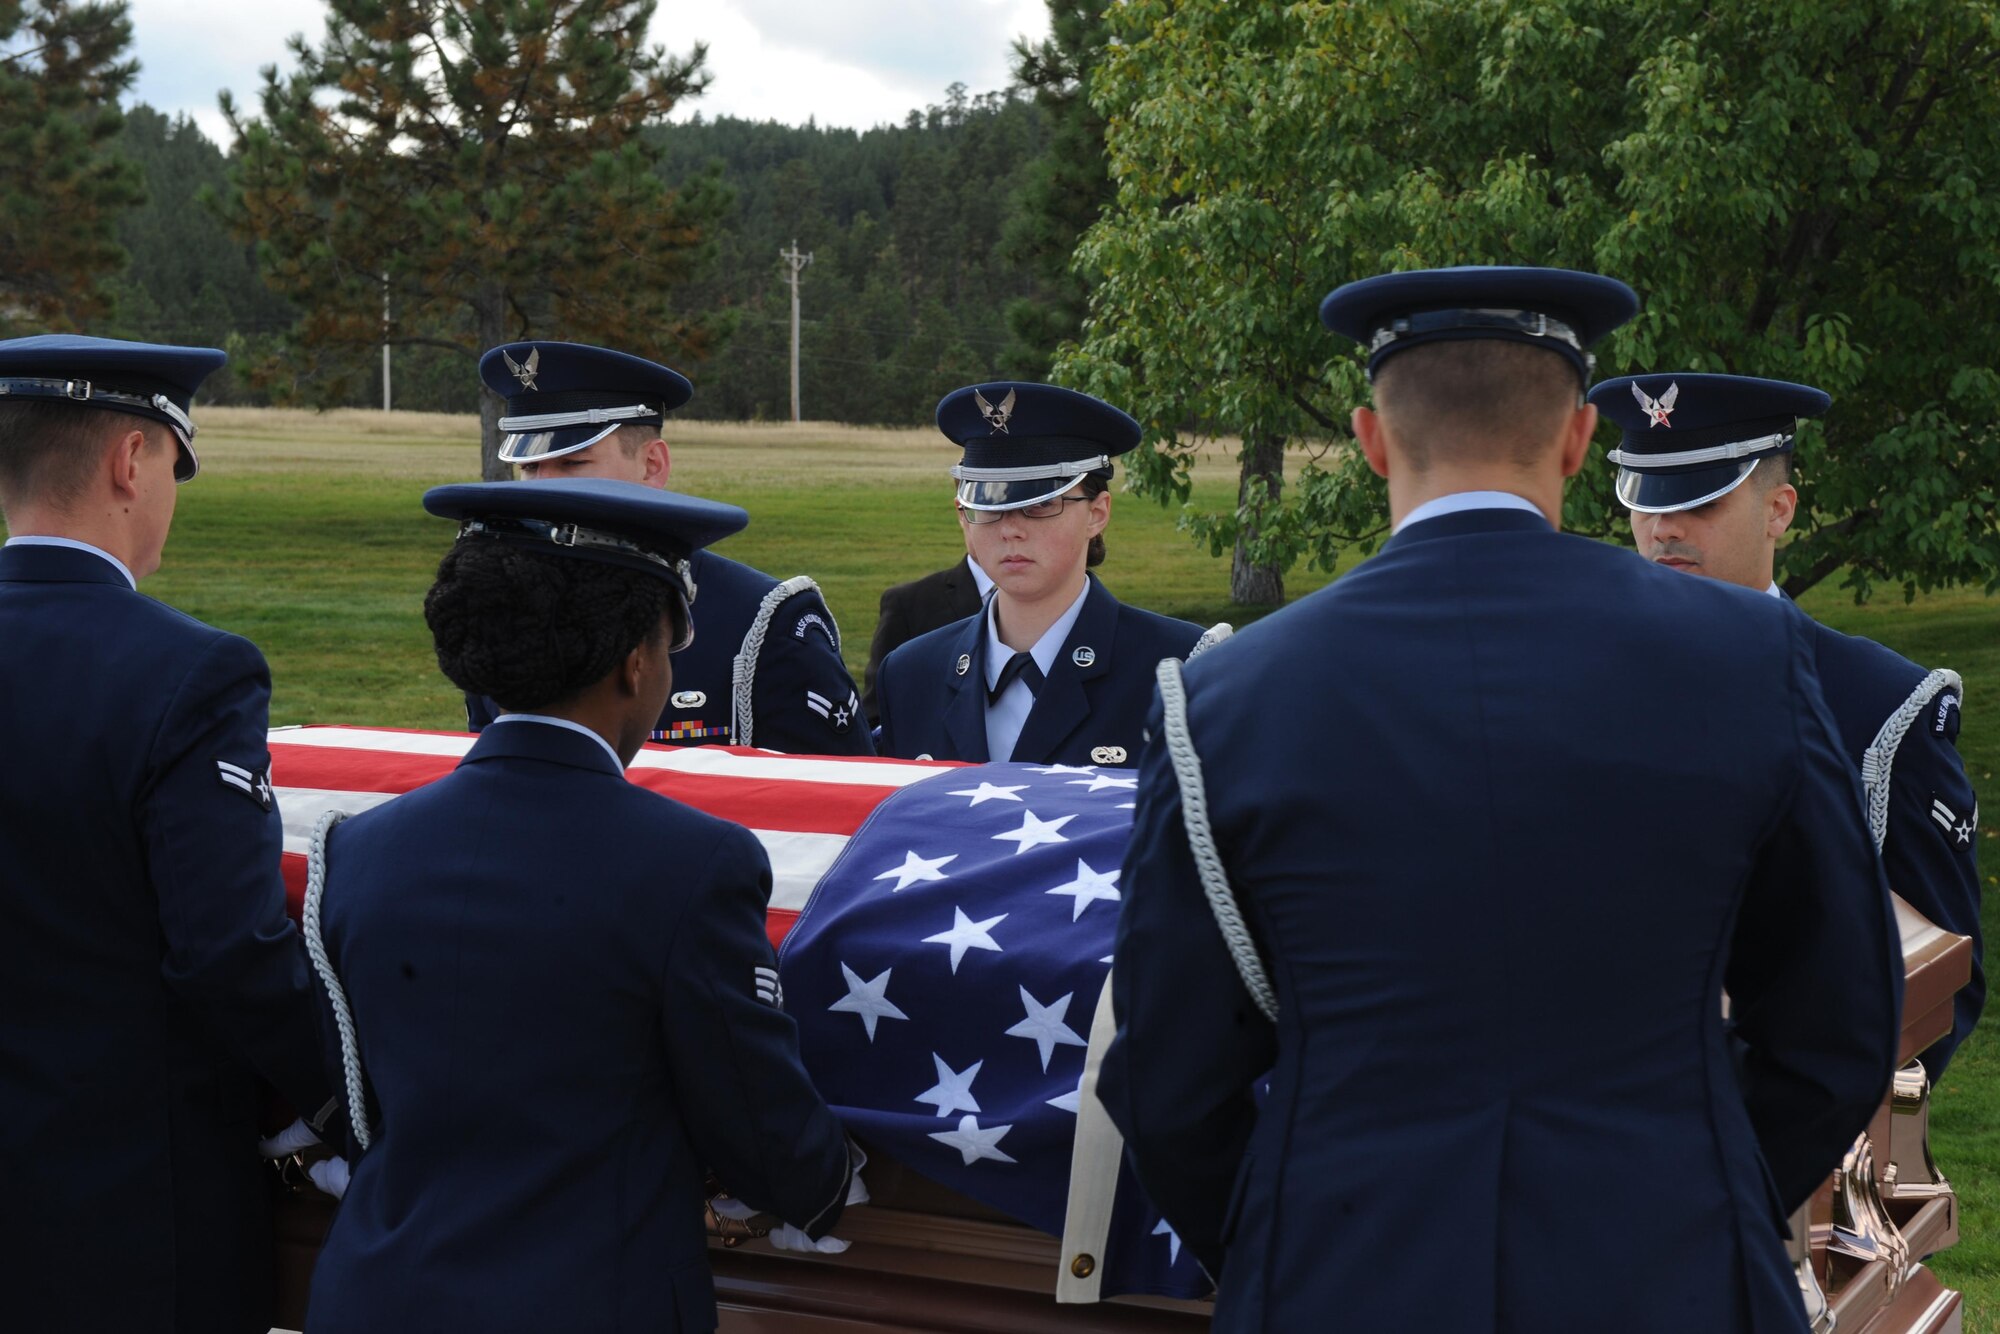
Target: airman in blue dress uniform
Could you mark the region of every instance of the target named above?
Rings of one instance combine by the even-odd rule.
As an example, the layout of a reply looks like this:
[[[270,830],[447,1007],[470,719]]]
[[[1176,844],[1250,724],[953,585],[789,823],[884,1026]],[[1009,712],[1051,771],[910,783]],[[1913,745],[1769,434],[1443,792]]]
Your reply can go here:
[[[936,411],[939,430],[965,452],[952,474],[958,480],[957,507],[971,554],[996,585],[979,613],[908,641],[884,659],[877,686],[879,753],[903,758],[1085,765],[1134,765],[1144,743],[1143,724],[1155,664],[1164,657],[1186,658],[1205,637],[1201,626],[1122,605],[1089,570],[1104,559],[1102,533],[1109,519],[1112,459],[1138,445],[1142,429],[1129,415],[1089,395],[1042,384],[1007,382],[964,387],[943,398]]]
[[[1635,312],[1631,290],[1597,274],[1470,267],[1376,277],[1338,289],[1322,306],[1325,323],[1369,348],[1375,408],[1355,411],[1357,443],[1387,483],[1395,535],[1362,566],[1187,664],[1184,731],[1155,710],[1127,858],[1112,984],[1118,1028],[1098,1086],[1149,1196],[1218,1282],[1217,1331],[1321,1328],[1332,1311],[1352,1329],[1805,1332],[1784,1220],[1830,1173],[1886,1092],[1897,1047],[1902,968],[1888,892],[1861,818],[1859,787],[1815,678],[1816,631],[1794,607],[1713,581],[1677,578],[1614,547],[1559,532],[1563,481],[1586,461],[1597,412],[1582,403],[1591,342]],[[1211,912],[1212,902],[1237,903],[1248,928],[1232,951]],[[1206,805],[1181,800],[1183,768],[1204,781]]]
[[[323,890],[308,889],[307,933],[324,947],[326,995],[355,1035],[343,1052],[360,1153],[313,1279],[308,1331],[451,1330],[582,1334],[708,1330],[717,1322],[704,1225],[704,1174],[712,1168],[737,1199],[823,1238],[855,1185],[846,1138],[799,1064],[794,1023],[777,1007],[775,958],[764,927],[771,874],[752,834],[632,784],[623,775],[676,685],[672,667],[693,629],[695,553],[748,522],[743,510],[618,481],[446,485],[426,493],[426,508],[463,525],[424,606],[443,669],[462,690],[495,698],[502,710],[452,774],[335,826],[324,839]]]
[[[737,744],[802,754],[859,755],[873,752],[858,693],[840,655],[839,629],[816,584],[804,575],[782,581],[704,549],[693,557],[692,573],[703,595],[703,635],[675,657],[676,690],[663,710],[651,739],[677,745]],[[488,351],[479,363],[483,383],[507,402],[501,459],[519,466],[527,480],[595,476],[666,487],[672,460],[660,432],[666,414],[689,400],[693,385],[672,369],[614,350],[560,342],[511,343]],[[482,729],[496,714],[490,700],[468,698],[468,729]]]
[[[304,952],[287,914],[279,869],[282,838],[266,750],[270,675],[257,648],[138,593],[135,581],[158,569],[179,485],[197,473],[191,398],[226,357],[219,350],[45,335],[0,343],[0,500],[9,534],[0,564],[0,970],[0,1325],[39,1334],[163,1331],[209,1334],[268,1329],[271,1286],[270,1176],[257,1157],[261,1086],[268,1080],[324,1128],[333,1112]]]
[[[1777,542],[1793,520],[1799,496],[1790,479],[1799,419],[1819,416],[1831,406],[1828,394],[1811,387],[1757,378],[1683,372],[1624,377],[1599,384],[1589,397],[1624,434],[1614,455],[1619,499],[1627,505],[1639,552],[1656,563],[1783,597],[1773,577]],[[1935,1081],[1976,1022],[1983,1005],[1976,798],[1956,746],[1962,688],[1953,674],[1932,672],[1872,640],[1843,634],[1814,622],[1817,673],[1850,762],[1868,790],[1871,825],[1891,887],[1934,924],[1973,938],[1973,976],[1955,997],[1953,1031],[1920,1055],[1927,1073]]]

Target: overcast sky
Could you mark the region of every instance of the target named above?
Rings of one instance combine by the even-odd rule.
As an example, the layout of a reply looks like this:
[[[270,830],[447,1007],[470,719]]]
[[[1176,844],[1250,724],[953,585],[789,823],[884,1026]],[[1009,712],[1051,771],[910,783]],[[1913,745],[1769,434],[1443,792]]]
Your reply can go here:
[[[683,54],[697,41],[707,42],[712,83],[708,94],[685,104],[682,114],[722,115],[859,127],[901,121],[908,111],[942,101],[945,87],[960,81],[975,93],[1000,89],[1008,82],[1010,45],[1016,36],[1045,37],[1049,23],[1044,0],[661,0],[653,24],[653,41]],[[191,115],[210,137],[226,145],[226,128],[217,107],[217,90],[230,88],[240,105],[255,112],[262,65],[290,66],[286,39],[301,32],[316,44],[324,25],[323,0],[130,0],[135,53],[142,65],[133,96],[163,111]]]

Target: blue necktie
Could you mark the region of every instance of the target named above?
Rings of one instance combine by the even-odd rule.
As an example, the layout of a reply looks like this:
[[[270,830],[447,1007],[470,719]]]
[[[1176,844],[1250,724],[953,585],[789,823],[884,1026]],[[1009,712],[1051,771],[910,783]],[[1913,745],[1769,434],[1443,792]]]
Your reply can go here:
[[[1043,674],[1035,662],[1030,652],[1016,652],[1003,667],[996,683],[988,693],[989,704],[1001,697],[1015,679],[1026,682],[1031,694],[1037,694],[1044,680]]]

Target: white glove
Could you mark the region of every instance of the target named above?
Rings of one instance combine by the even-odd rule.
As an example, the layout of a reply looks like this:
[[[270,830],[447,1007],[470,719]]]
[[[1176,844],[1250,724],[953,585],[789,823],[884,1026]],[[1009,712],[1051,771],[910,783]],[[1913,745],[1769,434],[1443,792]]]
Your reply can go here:
[[[717,1216],[737,1221],[746,1221],[759,1212],[741,1200],[731,1196],[719,1196],[709,1202],[711,1207]]]
[[[342,1198],[349,1184],[351,1172],[348,1162],[344,1157],[333,1157],[313,1162],[307,1169],[308,1175],[316,1187],[326,1194],[336,1199]]]
[[[790,1224],[782,1223],[770,1232],[768,1240],[777,1249],[804,1253],[835,1254],[843,1253],[850,1246],[847,1241],[831,1236],[814,1241],[802,1230]]]
[[[259,1153],[266,1158],[284,1158],[321,1143],[319,1139],[301,1118],[296,1120],[276,1135],[259,1141]]]

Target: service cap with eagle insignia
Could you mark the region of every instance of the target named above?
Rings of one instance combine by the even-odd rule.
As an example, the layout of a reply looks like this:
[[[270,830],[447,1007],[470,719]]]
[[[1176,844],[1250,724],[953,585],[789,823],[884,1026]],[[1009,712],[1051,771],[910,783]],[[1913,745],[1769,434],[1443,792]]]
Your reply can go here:
[[[1049,385],[1027,382],[994,382],[964,387],[947,395],[936,408],[938,430],[964,450],[962,461],[950,470],[959,483],[958,501],[965,509],[990,512],[1018,509],[1065,493],[1087,474],[1111,475],[1112,459],[1136,447],[1142,435],[1138,422],[1122,411],[1089,395]]]
[[[1325,297],[1319,309],[1323,325],[1362,344],[1368,351],[1367,371],[1371,379],[1385,359],[1407,349],[1439,341],[1497,338],[1543,348],[1566,358],[1587,386],[1595,366],[1589,347],[1638,312],[1638,298],[1626,284],[1602,275],[1562,269],[1522,266],[1466,266],[1378,275],[1346,284]]]
[[[29,399],[139,417],[166,424],[173,431],[179,450],[173,473],[176,483],[191,480],[200,468],[192,444],[197,431],[190,415],[193,398],[202,383],[228,360],[221,349],[140,343],[81,335],[51,334],[0,341],[0,399]]]
[[[499,424],[505,434],[499,456],[503,461],[519,464],[554,458],[584,450],[624,425],[660,426],[666,413],[688,402],[693,387],[685,377],[665,366],[615,350],[565,342],[531,341],[506,344],[488,351],[480,360],[480,374],[485,386],[506,400],[506,411]]]
[[[1590,392],[1589,401],[1624,433],[1619,446],[1608,457],[1620,469],[1615,487],[1621,504],[1641,513],[1665,513],[1695,508],[1723,497],[1741,485],[1765,458],[1792,452],[1799,418],[1820,416],[1830,405],[1830,396],[1817,388],[1780,381],[1729,375],[1685,372],[1627,376],[1605,381]]]

